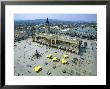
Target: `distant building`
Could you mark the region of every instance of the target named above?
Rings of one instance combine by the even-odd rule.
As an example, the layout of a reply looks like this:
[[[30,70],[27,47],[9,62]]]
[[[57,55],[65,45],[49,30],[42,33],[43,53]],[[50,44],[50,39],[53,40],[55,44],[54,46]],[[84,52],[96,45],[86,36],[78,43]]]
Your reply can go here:
[[[50,24],[48,19],[47,17],[45,24],[45,33],[48,33],[49,35],[50,31]]]
[[[28,36],[26,32],[27,31],[19,30],[15,30],[14,35],[14,41],[18,41],[22,39],[22,40],[27,38]]]

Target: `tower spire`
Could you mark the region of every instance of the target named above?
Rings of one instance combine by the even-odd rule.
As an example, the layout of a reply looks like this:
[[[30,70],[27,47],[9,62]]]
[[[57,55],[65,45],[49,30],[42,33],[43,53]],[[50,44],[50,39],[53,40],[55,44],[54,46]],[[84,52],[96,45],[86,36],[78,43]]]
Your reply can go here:
[[[48,25],[49,23],[49,21],[47,17],[46,22]]]
[[[47,29],[46,32],[46,33],[50,33],[50,30],[49,21],[47,17],[45,24]]]

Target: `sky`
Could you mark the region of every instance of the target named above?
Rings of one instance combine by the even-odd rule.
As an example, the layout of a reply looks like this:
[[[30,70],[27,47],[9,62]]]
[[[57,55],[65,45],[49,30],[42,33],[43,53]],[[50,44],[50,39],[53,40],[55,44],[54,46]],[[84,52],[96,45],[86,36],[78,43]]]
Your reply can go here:
[[[46,18],[50,19],[54,19],[66,21],[97,21],[97,15],[95,14],[15,14],[14,16],[14,20],[29,20],[42,19],[46,19]]]

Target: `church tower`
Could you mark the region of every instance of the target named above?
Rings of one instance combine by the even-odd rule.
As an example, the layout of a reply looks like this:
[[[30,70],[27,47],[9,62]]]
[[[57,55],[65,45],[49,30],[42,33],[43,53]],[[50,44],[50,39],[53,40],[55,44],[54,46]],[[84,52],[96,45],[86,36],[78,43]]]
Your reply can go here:
[[[50,26],[48,18],[47,17],[45,24],[46,31],[45,32],[49,34],[50,32]]]

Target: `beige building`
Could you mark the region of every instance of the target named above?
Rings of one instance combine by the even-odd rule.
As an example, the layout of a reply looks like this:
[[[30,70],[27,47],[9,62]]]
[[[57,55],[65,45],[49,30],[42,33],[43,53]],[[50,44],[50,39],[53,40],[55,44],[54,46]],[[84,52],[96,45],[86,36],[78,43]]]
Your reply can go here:
[[[38,42],[38,43],[46,45],[52,47],[58,48],[63,50],[72,52],[78,54],[79,50],[79,39],[75,39],[63,36],[61,36],[53,34],[40,33],[36,33],[34,37],[33,35],[33,40],[34,42]]]

